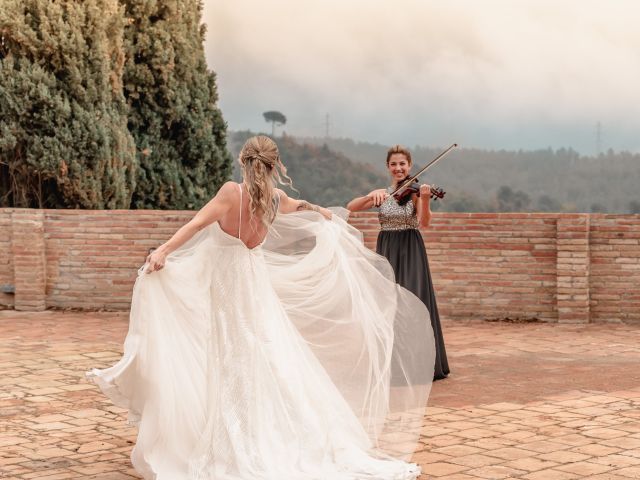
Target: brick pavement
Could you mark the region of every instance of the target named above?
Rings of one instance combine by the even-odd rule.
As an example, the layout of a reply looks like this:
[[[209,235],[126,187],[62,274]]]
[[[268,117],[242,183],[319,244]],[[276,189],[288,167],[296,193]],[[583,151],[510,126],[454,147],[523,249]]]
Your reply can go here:
[[[569,325],[545,324],[515,324],[476,322],[451,322],[444,325],[453,376],[434,385],[425,427],[424,449],[414,456],[426,472],[422,479],[468,480],[518,478],[533,480],[626,480],[640,476],[640,326],[613,324]],[[122,410],[112,406],[83,376],[85,369],[110,365],[119,358],[127,320],[123,313],[0,312],[0,477],[4,480],[30,479],[47,480],[82,479],[119,480],[138,478],[130,466],[128,457],[136,431],[125,424]]]

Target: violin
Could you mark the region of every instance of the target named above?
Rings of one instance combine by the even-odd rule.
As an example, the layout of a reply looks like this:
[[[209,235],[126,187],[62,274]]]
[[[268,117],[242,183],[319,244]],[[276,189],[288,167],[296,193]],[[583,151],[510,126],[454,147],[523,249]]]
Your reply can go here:
[[[405,189],[398,192],[393,195],[393,196],[399,205],[402,206],[406,205],[411,198],[414,193],[420,198],[420,185],[416,178],[411,183],[407,185]],[[431,185],[430,198],[434,200],[441,199],[445,196],[446,192],[440,187],[435,185]]]

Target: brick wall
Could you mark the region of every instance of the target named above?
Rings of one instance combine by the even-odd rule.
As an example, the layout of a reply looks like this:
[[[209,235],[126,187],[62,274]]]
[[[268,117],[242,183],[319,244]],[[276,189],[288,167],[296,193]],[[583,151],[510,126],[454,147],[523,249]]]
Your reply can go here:
[[[423,231],[441,314],[446,318],[463,318],[532,317],[554,321],[557,317],[555,302],[556,288],[556,216],[539,214],[434,214],[430,228]],[[377,218],[370,213],[352,215],[352,223],[364,232],[367,245],[374,249],[378,228]]]
[[[167,239],[194,214],[189,212],[155,211],[149,210],[133,211],[127,210],[105,211],[45,210],[45,243],[47,263],[47,280],[46,297],[48,306],[62,308],[68,307],[85,308],[128,309],[132,285],[138,268],[143,262],[150,248],[156,247]]]
[[[640,322],[640,215],[593,215],[590,224],[590,271],[589,280],[590,300],[589,305],[592,321],[631,321]]]
[[[640,215],[566,214],[471,214],[435,213],[429,230],[423,231],[442,317],[453,319],[520,317],[563,322],[614,321],[640,321]],[[152,211],[100,211],[0,209],[0,285],[16,285],[16,294],[0,294],[0,304],[22,309],[35,310],[47,307],[124,309],[128,308],[136,268],[142,263],[149,249],[161,243],[192,216],[192,212]],[[351,216],[351,223],[363,232],[367,246],[374,248],[379,225],[374,213],[358,213]]]
[[[7,209],[0,209],[0,306],[7,306],[12,307],[14,304],[14,296],[3,292],[4,289],[14,285],[14,272],[13,257],[11,249],[12,229],[11,219],[12,220],[11,210]]]

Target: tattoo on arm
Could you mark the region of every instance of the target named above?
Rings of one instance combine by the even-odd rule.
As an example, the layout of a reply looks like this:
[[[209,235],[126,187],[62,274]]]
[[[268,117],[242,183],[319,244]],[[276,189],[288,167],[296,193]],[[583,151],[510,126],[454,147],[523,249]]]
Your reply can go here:
[[[304,200],[301,200],[297,208],[298,211],[305,210],[312,210],[310,211],[320,212],[320,207],[319,207]]]

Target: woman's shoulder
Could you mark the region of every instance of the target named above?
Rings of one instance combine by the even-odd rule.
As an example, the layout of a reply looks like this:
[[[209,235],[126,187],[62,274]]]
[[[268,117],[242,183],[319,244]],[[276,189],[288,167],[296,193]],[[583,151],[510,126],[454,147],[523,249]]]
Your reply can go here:
[[[230,198],[229,199],[239,196],[241,188],[240,184],[236,182],[232,181],[227,181],[221,186],[215,196]]]
[[[279,188],[274,188],[273,193],[274,191],[274,201],[278,202],[279,203],[284,200],[288,200],[289,198],[286,192]]]
[[[240,188],[240,184],[236,182],[232,181],[227,181],[220,187],[219,191],[230,191],[234,189],[237,190]]]

